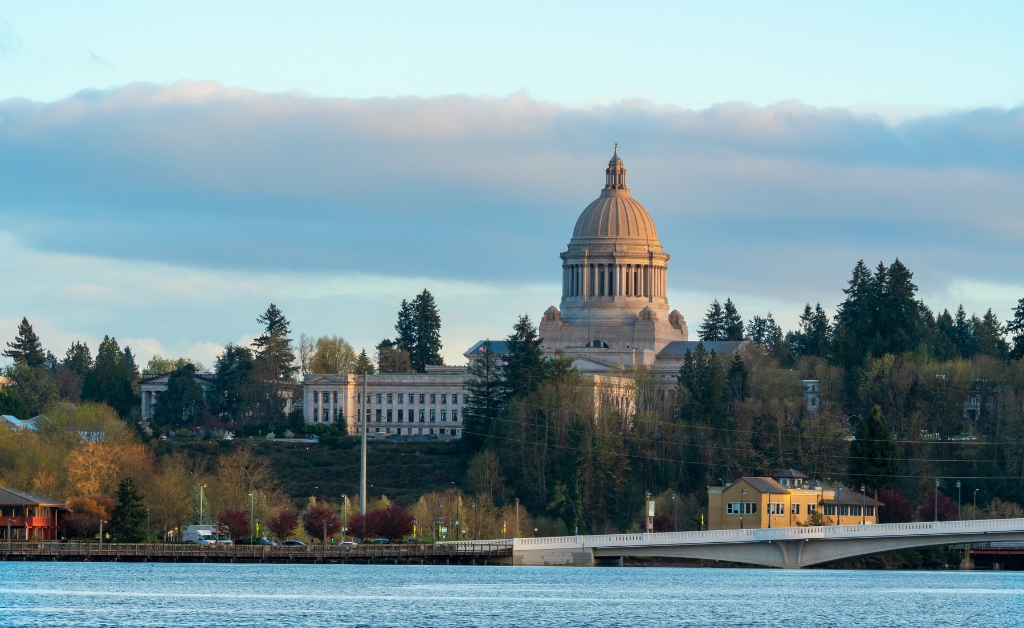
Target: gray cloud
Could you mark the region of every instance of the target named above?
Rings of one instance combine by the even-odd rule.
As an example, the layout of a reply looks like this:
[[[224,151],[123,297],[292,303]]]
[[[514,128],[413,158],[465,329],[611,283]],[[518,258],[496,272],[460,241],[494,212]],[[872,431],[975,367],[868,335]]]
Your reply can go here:
[[[629,103],[574,110],[517,95],[506,99],[456,97],[351,100],[233,90],[209,83],[185,83],[164,87],[138,83],[111,91],[87,91],[57,102],[0,101],[0,226],[33,248],[207,268],[428,276],[500,283],[557,281],[558,252],[564,248],[578,213],[598,193],[613,142],[619,142],[634,194],[653,214],[666,249],[673,255],[671,282],[674,289],[834,303],[854,261],[901,258],[918,273],[918,282],[939,288],[957,277],[1016,284],[1022,259],[1024,178],[1024,109],[984,109],[909,120],[893,126],[876,117],[786,103],[764,109],[732,104],[696,111]]]

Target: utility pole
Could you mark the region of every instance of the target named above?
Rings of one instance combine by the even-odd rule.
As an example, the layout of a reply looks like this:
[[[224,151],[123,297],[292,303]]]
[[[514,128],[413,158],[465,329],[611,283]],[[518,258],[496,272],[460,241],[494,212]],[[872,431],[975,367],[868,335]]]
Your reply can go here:
[[[249,493],[251,505],[250,516],[250,535],[249,539],[251,545],[255,543],[254,534],[254,493],[251,492]]]
[[[515,501],[516,526],[516,537],[519,538],[519,498],[516,498]]]
[[[938,498],[938,489],[940,484],[938,478],[935,481],[935,486],[934,509],[934,521],[937,522],[938,520],[937,506]]]
[[[471,504],[473,510],[474,520],[473,529],[474,541],[476,541],[478,537],[477,526],[477,518],[476,503],[474,499]]]
[[[958,480],[956,484],[958,491],[958,521],[962,520],[961,519],[961,482]]]
[[[674,491],[671,496],[672,498],[674,518],[674,527],[673,531],[678,533],[678,518],[677,503],[676,501],[677,497]]]
[[[360,513],[365,516],[366,514],[366,482],[367,434],[368,428],[365,409],[366,403],[367,374],[364,371],[362,385],[360,418],[361,430],[361,460],[360,483]]]

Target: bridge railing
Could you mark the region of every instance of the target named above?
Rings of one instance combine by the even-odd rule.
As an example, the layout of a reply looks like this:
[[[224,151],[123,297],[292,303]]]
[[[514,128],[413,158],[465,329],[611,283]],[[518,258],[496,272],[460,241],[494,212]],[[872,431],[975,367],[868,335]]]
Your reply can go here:
[[[1006,519],[1002,520],[987,520],[856,525],[772,528],[658,533],[646,533],[526,538],[514,538],[514,549],[522,551],[579,547],[605,548],[610,547],[660,546],[727,543],[746,543],[777,540],[846,539],[943,535],[984,534],[1006,532],[1024,532],[1024,519]]]

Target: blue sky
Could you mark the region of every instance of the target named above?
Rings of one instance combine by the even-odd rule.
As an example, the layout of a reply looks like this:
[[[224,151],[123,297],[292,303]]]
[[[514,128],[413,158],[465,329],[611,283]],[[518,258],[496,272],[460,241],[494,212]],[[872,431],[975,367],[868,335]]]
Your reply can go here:
[[[994,308],[1004,318],[1021,295],[1024,177],[1023,5],[1008,3],[578,3],[498,5],[383,3],[0,3],[0,338],[9,339],[23,314],[35,323],[47,347],[60,354],[72,340],[115,335],[141,354],[188,355],[209,364],[221,345],[257,334],[255,319],[271,300],[281,305],[297,332],[339,334],[366,348],[392,333],[398,302],[427,286],[441,303],[446,358],[454,363],[476,338],[505,336],[517,313],[539,314],[559,299],[559,259],[579,212],[597,194],[613,142],[619,142],[634,194],[650,211],[670,255],[670,298],[694,328],[711,298],[733,297],[747,317],[771,310],[789,327],[807,300],[834,309],[854,262],[901,259],[911,267],[926,301],[935,307]]]

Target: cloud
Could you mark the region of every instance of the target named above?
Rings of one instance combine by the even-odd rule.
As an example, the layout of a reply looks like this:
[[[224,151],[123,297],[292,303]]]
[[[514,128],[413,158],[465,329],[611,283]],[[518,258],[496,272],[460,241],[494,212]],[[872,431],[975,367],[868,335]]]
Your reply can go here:
[[[13,31],[10,24],[7,20],[0,18],[0,54],[13,54],[19,51],[21,47],[21,40]]]
[[[797,312],[807,300],[833,308],[856,260],[906,262],[934,307],[952,307],[985,294],[1005,319],[1019,282],[1024,236],[1024,109],[981,109],[888,121],[873,115],[788,102],[761,108],[731,103],[694,111],[634,101],[575,108],[532,100],[528,96],[352,99],[318,98],[300,92],[271,94],[224,87],[208,81],[168,85],[134,84],[108,91],[87,90],[59,102],[0,100],[0,241],[21,248],[4,250],[3,275],[18,285],[17,298],[0,305],[2,321],[33,309],[59,329],[159,340],[170,354],[210,355],[211,345],[255,333],[252,321],[271,299],[287,301],[298,331],[346,334],[368,348],[390,333],[397,303],[427,287],[444,297],[452,326],[462,326],[445,353],[457,360],[462,345],[483,336],[504,336],[516,313],[538,314],[557,301],[558,265],[578,214],[599,193],[612,144],[619,142],[633,193],[651,212],[666,250],[671,254],[669,285],[688,321],[700,320],[709,298],[730,296],[754,311]]]

